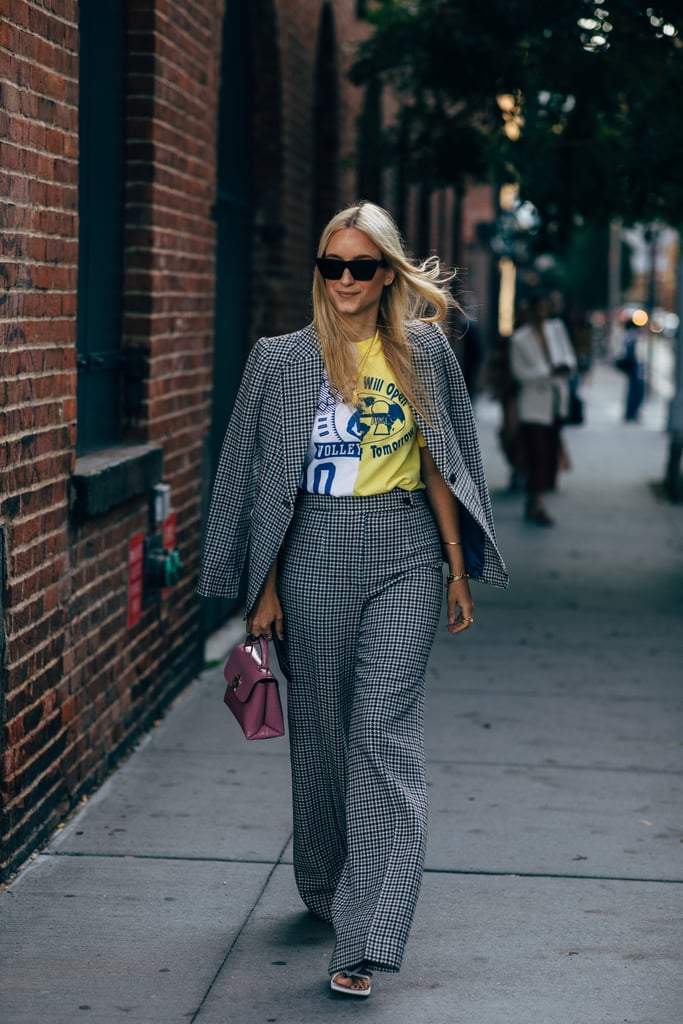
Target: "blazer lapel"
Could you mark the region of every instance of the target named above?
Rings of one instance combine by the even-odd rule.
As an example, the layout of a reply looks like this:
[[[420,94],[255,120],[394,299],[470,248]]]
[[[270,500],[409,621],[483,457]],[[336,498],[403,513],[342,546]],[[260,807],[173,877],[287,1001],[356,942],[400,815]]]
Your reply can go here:
[[[312,327],[300,332],[301,340],[293,347],[290,360],[283,369],[281,381],[281,397],[286,485],[288,493],[293,499],[299,486],[302,469],[311,434],[323,373],[323,363],[317,347],[315,331]]]

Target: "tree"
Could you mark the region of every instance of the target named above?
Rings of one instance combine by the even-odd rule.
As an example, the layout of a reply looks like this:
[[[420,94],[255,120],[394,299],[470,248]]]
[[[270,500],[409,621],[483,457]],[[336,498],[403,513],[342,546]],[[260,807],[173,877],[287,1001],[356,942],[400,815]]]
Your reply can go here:
[[[541,4],[520,0],[380,0],[369,10],[375,33],[361,46],[351,75],[358,84],[379,78],[391,86],[401,101],[399,118],[387,131],[387,147],[402,145],[411,154],[407,172],[416,181],[423,180],[426,168],[433,184],[461,185],[465,179],[519,182],[522,192],[540,208],[548,242],[566,240],[576,219],[603,224],[616,215],[628,222],[657,219],[683,224],[683,141],[677,98],[683,94],[683,42],[678,31],[682,18],[679,0],[651,0],[651,7],[638,0],[554,0]]]

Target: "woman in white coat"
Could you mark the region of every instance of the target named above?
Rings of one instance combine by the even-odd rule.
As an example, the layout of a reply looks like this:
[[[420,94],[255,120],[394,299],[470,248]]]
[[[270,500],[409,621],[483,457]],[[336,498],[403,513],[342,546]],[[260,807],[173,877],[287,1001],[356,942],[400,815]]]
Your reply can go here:
[[[569,407],[569,379],[576,368],[576,359],[566,327],[560,318],[549,318],[549,304],[544,294],[536,293],[531,297],[526,323],[514,332],[511,339],[511,371],[518,385],[518,410],[521,439],[527,476],[527,501],[525,514],[528,521],[541,526],[554,525],[545,505],[544,494],[554,489],[560,456],[560,429]]]

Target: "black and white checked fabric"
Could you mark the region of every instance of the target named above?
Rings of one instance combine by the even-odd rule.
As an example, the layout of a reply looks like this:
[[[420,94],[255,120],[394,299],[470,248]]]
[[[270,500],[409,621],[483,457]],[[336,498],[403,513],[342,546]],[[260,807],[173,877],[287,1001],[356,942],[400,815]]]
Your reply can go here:
[[[197,591],[206,596],[237,596],[245,560],[248,555],[247,607],[251,608],[279,550],[292,517],[298,485],[311,431],[323,369],[314,329],[310,327],[295,334],[259,340],[250,353],[225,437],[214,484],[205,538],[202,564]]]
[[[301,494],[283,550],[278,587],[285,619],[285,641],[278,644],[278,656],[288,680],[288,707],[293,786],[295,876],[302,899],[314,913],[335,925],[336,944],[329,968],[331,973],[366,961],[374,970],[399,970],[421,882],[426,839],[427,811],[423,727],[425,669],[440,615],[443,584],[440,539],[423,493],[392,492],[381,496],[344,498]]]
[[[507,571],[497,548],[490,497],[484,474],[477,431],[469,397],[461,369],[439,325],[419,323],[414,337],[413,360],[420,380],[426,385],[436,413],[435,422],[427,423],[416,413],[416,418],[429,449],[442,476],[460,502],[461,533],[466,570],[473,578],[499,586],[507,586]]]
[[[280,549],[292,518],[297,492],[324,370],[313,325],[293,334],[259,340],[250,354],[226,435],[216,476],[207,527],[198,593],[209,596],[237,596],[244,563],[248,560],[246,608],[251,608]],[[490,501],[484,476],[471,406],[458,363],[440,327],[416,321],[408,326],[416,368],[436,410],[432,425],[416,417],[438,468],[461,505],[461,528],[466,568],[473,577],[498,586],[507,586],[507,573],[496,544]]]

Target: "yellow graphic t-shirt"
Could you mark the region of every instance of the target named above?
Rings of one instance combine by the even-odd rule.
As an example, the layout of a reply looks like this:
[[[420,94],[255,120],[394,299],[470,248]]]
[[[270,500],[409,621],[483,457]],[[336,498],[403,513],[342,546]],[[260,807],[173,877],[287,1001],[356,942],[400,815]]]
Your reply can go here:
[[[360,370],[357,405],[339,402],[332,392],[326,374],[323,380],[300,486],[305,491],[335,496],[370,495],[388,492],[396,488],[412,491],[424,488],[420,473],[419,447],[425,443],[419,432],[407,399],[396,383],[382,350],[380,339],[377,335],[358,344],[358,363]]]

